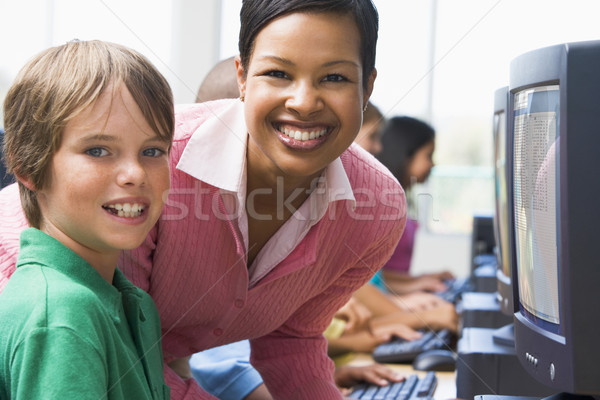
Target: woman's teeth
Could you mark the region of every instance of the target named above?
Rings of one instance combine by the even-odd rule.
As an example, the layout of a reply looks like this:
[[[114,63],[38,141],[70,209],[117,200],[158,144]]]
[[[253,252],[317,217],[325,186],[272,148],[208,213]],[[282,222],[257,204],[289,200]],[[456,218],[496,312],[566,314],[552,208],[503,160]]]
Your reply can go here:
[[[134,204],[126,203],[116,203],[118,204],[113,204],[103,207],[119,217],[123,217],[130,218],[139,217],[142,213],[145,207],[143,204],[133,203]]]
[[[281,127],[280,131],[292,139],[304,141],[315,139],[320,137],[327,133],[327,129],[323,129],[315,131],[304,131]]]

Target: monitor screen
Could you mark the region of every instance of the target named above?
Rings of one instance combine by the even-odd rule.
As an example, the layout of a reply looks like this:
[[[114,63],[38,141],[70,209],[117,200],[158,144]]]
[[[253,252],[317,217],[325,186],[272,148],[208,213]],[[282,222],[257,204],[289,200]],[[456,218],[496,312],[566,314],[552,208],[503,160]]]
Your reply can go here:
[[[558,154],[556,150],[558,136],[559,116],[559,85],[545,85],[514,92],[513,113],[514,117],[513,136],[514,200],[514,226],[517,260],[519,302],[526,316],[535,324],[554,333],[561,333],[559,306],[559,268],[558,257],[560,222],[557,215],[559,176],[556,172]]]
[[[600,219],[598,201],[600,197],[600,137],[598,123],[600,112],[600,40],[557,45],[528,52],[514,59],[510,67],[509,102],[510,117],[508,135],[509,170],[512,181],[508,197],[512,200],[510,220],[513,224],[512,275],[514,311],[514,338],[516,355],[526,371],[542,383],[561,392],[580,394],[600,394],[600,337],[597,332],[600,327],[600,245],[598,230]]]

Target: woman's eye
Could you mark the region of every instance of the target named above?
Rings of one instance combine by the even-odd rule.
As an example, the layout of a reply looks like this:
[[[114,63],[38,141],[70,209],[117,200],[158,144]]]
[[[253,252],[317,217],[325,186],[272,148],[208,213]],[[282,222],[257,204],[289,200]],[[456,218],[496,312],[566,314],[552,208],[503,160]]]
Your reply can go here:
[[[143,151],[143,155],[145,156],[154,157],[159,157],[167,153],[163,150],[158,148],[148,148]]]
[[[277,70],[273,70],[265,73],[265,75],[272,77],[279,78],[286,78],[287,76],[285,72]]]
[[[93,157],[100,157],[108,155],[108,151],[106,149],[98,147],[94,148],[92,148],[85,151],[85,153]]]
[[[324,79],[324,81],[333,82],[342,82],[347,80],[345,77],[339,74],[328,74]]]

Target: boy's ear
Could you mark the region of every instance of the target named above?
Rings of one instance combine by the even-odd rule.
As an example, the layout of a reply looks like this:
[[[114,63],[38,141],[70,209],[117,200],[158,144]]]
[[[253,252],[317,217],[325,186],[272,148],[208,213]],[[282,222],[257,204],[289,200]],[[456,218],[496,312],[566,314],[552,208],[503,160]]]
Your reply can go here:
[[[243,100],[245,97],[246,74],[245,72],[241,62],[241,58],[239,54],[235,58],[235,64],[237,75],[238,88],[239,90],[240,96]]]
[[[15,174],[16,177],[18,181],[24,185],[25,187],[34,192],[36,191],[35,185],[33,183],[29,177],[26,177],[21,175]]]

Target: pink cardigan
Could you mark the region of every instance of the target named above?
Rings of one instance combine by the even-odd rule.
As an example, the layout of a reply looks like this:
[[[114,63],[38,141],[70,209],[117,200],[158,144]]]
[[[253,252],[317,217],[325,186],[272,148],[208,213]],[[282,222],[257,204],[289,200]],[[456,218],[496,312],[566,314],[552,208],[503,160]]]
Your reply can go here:
[[[245,248],[236,220],[227,219],[223,201],[217,188],[197,180],[175,168],[187,142],[195,130],[219,110],[200,104],[183,109],[176,114],[176,136],[171,155],[172,180],[170,196],[161,218],[142,246],[134,251],[125,252],[119,266],[132,282],[149,293],[157,305],[161,319],[166,362],[205,349],[249,338],[252,350],[251,360],[275,399],[329,399],[342,398],[333,381],[333,365],[326,352],[327,343],[322,334],[336,310],[388,260],[403,231],[406,219],[406,205],[403,191],[395,179],[369,154],[354,145],[340,157],[354,191],[357,207],[352,209],[345,200],[336,202],[289,255],[253,287],[249,290]],[[0,272],[4,280],[14,269],[18,232],[23,226],[23,216],[14,217],[17,201],[14,186],[0,192]],[[166,379],[173,399],[211,398],[192,380],[183,381],[166,367]],[[215,218],[215,206],[223,213]],[[0,289],[6,284],[0,279]]]

